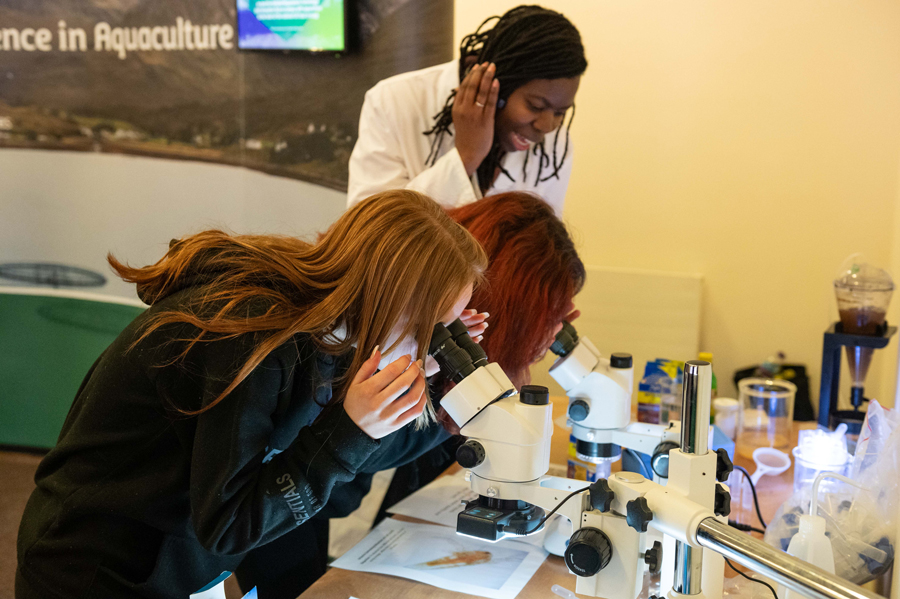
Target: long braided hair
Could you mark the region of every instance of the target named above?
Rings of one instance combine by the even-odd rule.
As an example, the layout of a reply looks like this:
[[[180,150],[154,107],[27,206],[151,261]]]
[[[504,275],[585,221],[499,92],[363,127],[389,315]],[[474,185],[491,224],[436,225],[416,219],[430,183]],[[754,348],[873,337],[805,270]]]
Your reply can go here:
[[[587,63],[579,32],[569,20],[560,13],[534,5],[524,5],[512,9],[503,15],[487,18],[475,32],[464,37],[460,47],[460,82],[465,78],[469,64],[494,63],[500,86],[497,109],[501,110],[515,90],[531,80],[571,78],[582,75],[586,69]],[[568,154],[569,131],[575,111],[573,106],[565,131],[566,138],[561,157],[557,153],[557,141],[563,126],[559,127],[553,139],[552,157],[547,153],[544,141],[534,146],[526,155],[522,175],[523,180],[528,178],[529,153],[538,157],[535,185],[557,176]],[[434,136],[426,163],[433,165],[439,157],[441,145],[452,124],[452,110],[456,89],[448,97],[442,110],[434,118],[434,126],[423,134]],[[492,186],[496,169],[512,180],[516,179],[501,166],[503,152],[495,138],[492,148],[477,169],[479,184],[483,194]]]

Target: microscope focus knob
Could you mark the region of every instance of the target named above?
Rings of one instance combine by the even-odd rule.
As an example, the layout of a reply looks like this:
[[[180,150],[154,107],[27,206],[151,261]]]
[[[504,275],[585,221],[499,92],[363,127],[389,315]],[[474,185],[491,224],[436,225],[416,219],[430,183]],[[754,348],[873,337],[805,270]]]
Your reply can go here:
[[[728,516],[731,511],[731,500],[730,493],[719,483],[717,483],[715,488],[714,507],[714,513],[718,516]]]
[[[662,555],[663,549],[660,541],[654,541],[653,546],[645,551],[644,558],[645,563],[646,563],[651,574],[657,574],[660,572],[662,564]]]
[[[569,417],[576,422],[580,422],[586,419],[590,411],[588,403],[582,400],[575,400],[569,407]]]
[[[645,498],[642,496],[630,501],[626,505],[626,523],[639,533],[647,532],[648,524],[653,518],[653,514]]]
[[[564,556],[566,564],[571,571],[578,576],[585,577],[593,576],[608,565],[612,556],[612,545],[608,536],[598,529],[594,528],[581,528],[572,535],[565,551]]]
[[[456,456],[457,462],[464,468],[473,468],[479,465],[484,461],[485,455],[485,451],[483,447],[478,441],[472,440],[468,440],[457,449]]]
[[[724,447],[716,450],[717,455],[716,478],[718,482],[726,482],[733,470],[733,463]]]
[[[609,485],[607,479],[599,479],[589,486],[590,502],[593,509],[596,509],[604,513],[608,512],[616,495]]]

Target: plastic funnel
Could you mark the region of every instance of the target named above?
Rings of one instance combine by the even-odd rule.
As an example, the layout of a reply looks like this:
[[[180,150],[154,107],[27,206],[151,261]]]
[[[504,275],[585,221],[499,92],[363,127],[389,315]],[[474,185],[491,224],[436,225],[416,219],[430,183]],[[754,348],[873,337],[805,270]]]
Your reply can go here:
[[[791,464],[790,455],[773,448],[765,447],[760,447],[753,451],[753,459],[756,465],[756,469],[751,478],[751,480],[755,486],[763,475],[771,475],[775,476],[779,475],[788,469]]]

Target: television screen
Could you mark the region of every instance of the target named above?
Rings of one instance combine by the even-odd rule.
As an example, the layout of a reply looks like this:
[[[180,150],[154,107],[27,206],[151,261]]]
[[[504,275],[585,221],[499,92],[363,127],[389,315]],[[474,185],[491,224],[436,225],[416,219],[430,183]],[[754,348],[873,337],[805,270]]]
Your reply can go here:
[[[344,0],[237,0],[238,47],[242,49],[259,49],[325,51],[345,51]]]

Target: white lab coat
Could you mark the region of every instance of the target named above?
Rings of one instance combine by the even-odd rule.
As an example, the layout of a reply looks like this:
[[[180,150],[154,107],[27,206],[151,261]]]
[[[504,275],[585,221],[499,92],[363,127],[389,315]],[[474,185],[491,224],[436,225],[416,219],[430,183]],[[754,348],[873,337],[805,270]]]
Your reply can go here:
[[[434,166],[425,165],[434,136],[422,134],[433,127],[434,116],[442,110],[451,91],[459,85],[458,61],[398,75],[381,81],[366,93],[359,124],[359,136],[349,161],[348,207],[375,193],[391,189],[406,188],[425,193],[447,207],[454,207],[476,201],[482,197],[476,175],[469,178],[454,143],[453,128],[444,137]],[[572,146],[570,140],[567,157],[556,178],[536,184],[539,156],[529,156],[527,178],[522,173],[526,152],[509,153],[503,158],[502,165],[515,181],[501,173],[486,195],[515,191],[528,191],[541,196],[560,217],[572,166]],[[545,144],[548,155],[552,157],[555,132],[546,135]],[[562,156],[566,136],[563,132],[558,140],[557,155]],[[553,171],[544,166],[542,178]]]

